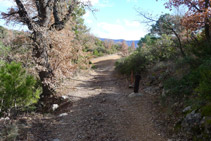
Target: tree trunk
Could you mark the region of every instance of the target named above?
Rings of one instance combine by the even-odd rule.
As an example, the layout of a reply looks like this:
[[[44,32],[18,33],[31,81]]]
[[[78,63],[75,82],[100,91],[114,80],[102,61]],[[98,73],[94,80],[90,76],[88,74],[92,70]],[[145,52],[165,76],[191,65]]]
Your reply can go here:
[[[51,81],[53,76],[54,76],[53,71],[50,64],[48,60],[49,60],[48,55],[48,50],[50,47],[50,43],[49,45],[47,38],[45,37],[48,37],[48,32],[46,31],[34,31],[33,35],[33,39],[35,44],[33,51],[34,57],[37,58],[36,62],[41,68],[42,69],[38,69],[38,73],[41,81],[42,83],[42,87],[43,91],[41,95],[40,101],[45,101],[49,98],[53,96],[55,92],[53,88],[49,84],[49,82],[47,84],[46,81],[50,81]]]
[[[210,28],[209,24],[205,23],[205,35],[207,40],[210,41]],[[205,20],[208,22],[208,19]]]
[[[206,15],[205,20],[205,35],[207,40],[210,41],[210,28],[208,15]],[[207,10],[209,7],[209,0],[205,0],[205,9]],[[205,12],[206,12],[206,11],[205,10]]]
[[[186,56],[185,52],[183,50],[182,43],[180,37],[177,33],[172,27],[171,29],[172,31],[175,35],[176,36],[179,43],[179,48],[182,55],[184,58]]]

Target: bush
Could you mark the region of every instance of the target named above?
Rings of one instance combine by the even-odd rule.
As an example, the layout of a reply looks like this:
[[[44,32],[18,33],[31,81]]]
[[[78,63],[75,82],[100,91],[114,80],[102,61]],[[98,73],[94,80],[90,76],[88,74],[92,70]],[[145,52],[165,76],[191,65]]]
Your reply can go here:
[[[195,99],[198,98],[197,101],[205,101],[209,102],[211,99],[211,94],[210,96],[211,90],[211,59],[209,58],[204,58],[199,62],[202,62],[200,66],[199,64],[196,68],[198,61],[192,62],[196,64],[188,70],[190,71],[188,72],[186,71],[181,78],[174,77],[168,78],[170,79],[165,80],[164,84],[164,88],[168,91],[168,95],[174,98],[182,98],[185,96],[183,95],[188,95],[195,98]],[[189,61],[186,60],[186,58],[184,58],[184,63],[182,66],[189,64]]]
[[[208,60],[205,60],[203,64],[199,67],[199,71],[200,75],[199,80],[199,84],[197,88],[196,89],[196,90],[202,98],[209,100],[211,100],[211,59],[206,59]]]
[[[139,72],[144,71],[146,66],[147,62],[146,58],[143,56],[141,52],[137,51],[135,52],[129,56],[125,58],[118,60],[115,65],[116,65],[116,68],[120,73],[129,75],[132,72],[137,73],[141,73]]]
[[[11,109],[23,108],[28,106],[34,103],[36,103],[39,98],[41,91],[40,87],[37,84],[37,82],[35,78],[31,75],[27,74],[27,73],[20,63],[12,62],[10,63],[6,63],[1,67],[0,68],[0,100],[1,98],[0,105],[0,113],[10,112]]]

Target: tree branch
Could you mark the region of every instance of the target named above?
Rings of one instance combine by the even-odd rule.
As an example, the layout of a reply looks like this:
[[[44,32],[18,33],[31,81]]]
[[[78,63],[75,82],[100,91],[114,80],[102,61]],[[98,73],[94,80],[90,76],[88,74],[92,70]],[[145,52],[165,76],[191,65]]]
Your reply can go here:
[[[45,9],[45,16],[42,23],[43,26],[48,26],[51,18],[51,14],[53,10],[53,5],[54,1],[57,1],[55,0],[48,0],[48,1],[45,6],[44,11]]]
[[[72,14],[76,5],[77,5],[81,2],[76,1],[78,0],[73,0],[71,4],[69,6],[67,13],[61,21],[57,21],[60,19],[56,17],[57,22],[56,20],[55,22],[51,27],[51,28],[55,28],[57,30],[62,30],[67,22],[69,21]],[[55,16],[59,16],[56,14],[55,12]]]
[[[17,5],[19,10],[18,13],[19,15],[22,20],[21,21],[27,25],[30,30],[33,30],[34,28],[32,21],[28,15],[28,14],[24,6],[21,1],[22,0],[15,0],[15,1]]]
[[[191,6],[197,10],[199,12],[203,12],[203,10],[199,9],[196,5],[189,1],[187,1],[190,5],[191,3]]]

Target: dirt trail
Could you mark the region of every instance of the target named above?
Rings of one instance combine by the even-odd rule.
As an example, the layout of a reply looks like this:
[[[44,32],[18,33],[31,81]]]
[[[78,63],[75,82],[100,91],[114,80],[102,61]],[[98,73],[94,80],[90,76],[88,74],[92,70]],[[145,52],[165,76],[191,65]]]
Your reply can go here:
[[[127,96],[133,91],[130,89],[128,89],[128,85],[126,79],[120,79],[114,71],[114,64],[117,58],[121,58],[117,55],[108,56],[99,58],[92,60],[96,65],[96,69],[90,73],[85,74],[76,78],[78,81],[73,80],[68,84],[71,86],[67,92],[67,96],[73,101],[73,106],[69,110],[68,115],[62,116],[61,117],[57,116],[54,123],[50,126],[51,134],[50,140],[59,141],[164,141],[166,140],[159,131],[157,131],[153,123],[153,115],[151,106],[153,102],[152,96],[148,94],[144,94],[143,96],[130,98]]]

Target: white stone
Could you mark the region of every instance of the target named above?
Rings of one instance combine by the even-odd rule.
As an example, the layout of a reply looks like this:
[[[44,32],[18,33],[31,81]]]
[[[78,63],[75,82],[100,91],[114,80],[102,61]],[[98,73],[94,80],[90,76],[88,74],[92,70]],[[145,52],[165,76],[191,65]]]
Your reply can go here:
[[[134,97],[139,97],[144,95],[140,93],[132,93],[127,96],[131,98]]]
[[[53,139],[53,141],[61,141],[58,139]]]
[[[60,106],[57,104],[53,104],[52,106],[52,110],[54,111]]]
[[[184,108],[182,112],[184,113],[190,111],[191,110],[191,106],[186,107],[185,110]]]
[[[4,118],[0,118],[0,121],[4,121],[9,120],[11,119],[8,117]]]
[[[68,99],[68,96],[63,96],[61,97],[65,100]]]
[[[69,114],[65,113],[63,113],[58,116],[60,117],[67,116]]]

